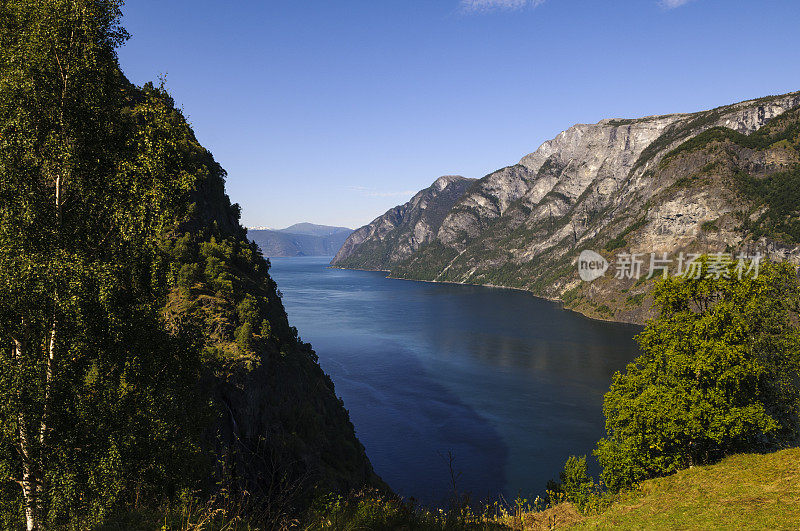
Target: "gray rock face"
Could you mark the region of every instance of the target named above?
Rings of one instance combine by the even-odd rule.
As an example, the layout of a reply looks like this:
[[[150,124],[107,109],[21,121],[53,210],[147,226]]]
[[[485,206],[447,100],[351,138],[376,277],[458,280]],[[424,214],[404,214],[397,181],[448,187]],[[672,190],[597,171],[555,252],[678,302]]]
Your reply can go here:
[[[476,237],[487,227],[490,222],[502,216],[509,206],[525,194],[532,182],[535,174],[521,164],[501,169],[481,179],[457,202],[444,219],[437,233],[437,238],[446,245],[463,250],[471,239]]]
[[[522,158],[518,164],[504,168],[447,195],[447,201],[435,199],[443,187],[435,186],[418,194],[410,203],[396,208],[353,234],[333,263],[351,268],[348,257],[360,255],[359,267],[391,270],[394,277],[519,287],[556,299],[578,282],[572,268],[578,248],[601,248],[616,237],[638,252],[671,251],[702,245],[707,247],[740,245],[748,236],[729,227],[710,235],[703,232],[702,224],[730,216],[741,208],[741,199],[724,181],[738,170],[761,176],[796,163],[798,153],[777,149],[758,151],[737,148],[685,157],[663,164],[666,155],[706,130],[723,127],[748,136],[777,117],[800,105],[800,92],[748,101],[693,114],[676,114],[575,125]],[[437,206],[438,225],[414,216],[428,196]],[[682,187],[675,184],[702,174],[710,177],[694,179],[702,185]],[[779,246],[781,254],[791,256],[791,251]]]
[[[408,257],[422,245],[429,242],[435,238],[444,218],[456,202],[474,181],[460,176],[441,176],[428,188],[419,192],[406,204],[393,208],[369,224],[355,231],[344,243],[330,264],[337,266],[381,270],[386,269]]]

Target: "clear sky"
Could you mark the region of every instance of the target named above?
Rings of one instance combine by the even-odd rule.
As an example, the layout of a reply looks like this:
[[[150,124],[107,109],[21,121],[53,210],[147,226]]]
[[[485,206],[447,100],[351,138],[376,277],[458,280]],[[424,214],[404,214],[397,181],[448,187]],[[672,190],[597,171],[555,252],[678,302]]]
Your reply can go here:
[[[242,206],[244,225],[282,227],[301,221],[355,227],[363,225],[447,173],[477,178],[519,159],[574,123],[591,123],[606,118],[695,111],[756,97],[800,90],[800,65],[797,41],[800,5],[797,0],[272,0],[263,1],[129,0],[124,23],[133,37],[119,53],[123,71],[138,85],[166,73],[167,86],[192,123],[199,139],[228,171],[228,193]]]

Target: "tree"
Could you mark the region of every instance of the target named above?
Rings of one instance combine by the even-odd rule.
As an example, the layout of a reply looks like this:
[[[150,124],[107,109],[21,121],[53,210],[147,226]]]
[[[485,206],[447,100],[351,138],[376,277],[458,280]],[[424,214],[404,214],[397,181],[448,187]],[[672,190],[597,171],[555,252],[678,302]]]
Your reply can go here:
[[[593,480],[588,474],[587,460],[585,456],[570,456],[565,463],[564,468],[559,474],[560,482],[548,481],[547,488],[548,495],[551,499],[551,503],[558,503],[562,498],[574,504],[583,513],[591,501],[596,498],[597,488]]]
[[[0,419],[0,500],[5,518],[20,506],[29,531],[69,522],[97,521],[130,490],[173,489],[182,475],[190,476],[189,460],[196,452],[202,407],[195,408],[200,367],[199,348],[192,334],[167,329],[160,316],[168,288],[162,275],[167,260],[158,245],[177,217],[195,176],[171,172],[163,160],[181,132],[164,122],[174,111],[158,90],[137,91],[126,82],[118,69],[116,49],[127,37],[119,23],[121,0],[17,0],[0,2]],[[2,527],[16,527],[10,519]],[[16,482],[17,495],[8,486]]]
[[[119,71],[115,49],[127,37],[119,22],[121,0],[7,0],[0,3],[0,528],[19,528],[22,520],[29,529],[93,527],[129,510],[174,510],[174,501],[199,497],[281,520],[311,498],[315,488],[349,490],[377,480],[329,378],[320,369],[316,355],[289,324],[270,267],[239,222],[240,210],[225,193],[225,171],[198,142],[189,124],[161,85],[132,86]]]
[[[660,316],[650,322],[637,339],[643,353],[621,373],[617,373],[604,402],[607,436],[599,442],[595,453],[603,469],[601,479],[613,491],[645,479],[668,474],[693,465],[712,462],[732,452],[763,451],[796,441],[798,431],[798,377],[800,373],[800,335],[793,321],[796,315],[799,288],[794,268],[787,264],[762,263],[759,276],[745,275],[740,279],[735,262],[716,274],[710,270],[710,258],[702,258],[702,278],[672,277],[661,282],[655,290],[655,303],[660,309]]]

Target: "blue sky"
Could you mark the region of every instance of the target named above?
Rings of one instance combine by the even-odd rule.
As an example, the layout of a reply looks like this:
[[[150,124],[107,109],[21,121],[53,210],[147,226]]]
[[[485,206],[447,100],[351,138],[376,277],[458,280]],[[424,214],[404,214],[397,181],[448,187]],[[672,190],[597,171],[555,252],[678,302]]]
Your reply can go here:
[[[358,227],[448,173],[477,178],[514,162],[574,123],[591,123],[607,117],[631,117],[674,112],[689,112],[761,96],[800,90],[800,71],[796,40],[800,3],[795,0],[279,0],[226,2],[207,0],[132,0],[126,5],[124,23],[133,37],[120,52],[121,68],[138,85],[166,73],[168,88],[191,121],[198,137],[228,171],[228,192],[243,208],[244,225],[282,227],[301,221]]]

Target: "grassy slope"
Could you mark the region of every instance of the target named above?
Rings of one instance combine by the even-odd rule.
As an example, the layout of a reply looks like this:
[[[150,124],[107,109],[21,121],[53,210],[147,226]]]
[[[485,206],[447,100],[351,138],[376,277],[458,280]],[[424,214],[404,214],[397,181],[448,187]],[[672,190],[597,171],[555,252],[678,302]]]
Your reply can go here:
[[[732,456],[715,465],[682,471],[672,476],[644,482],[639,490],[628,494],[602,514],[585,519],[573,529],[691,529],[800,529],[800,449],[795,448],[765,455],[747,454]]]

